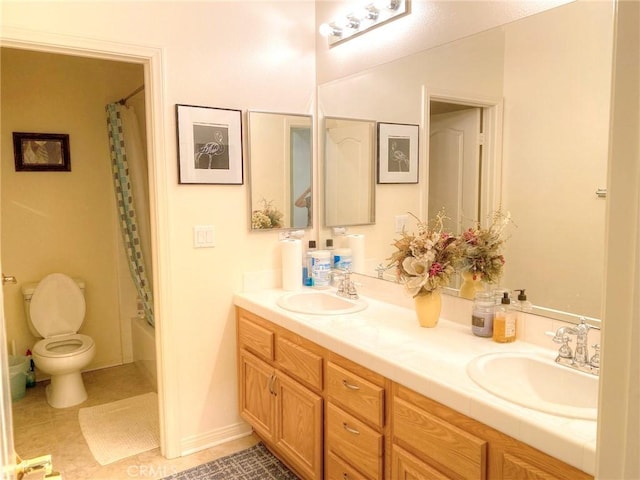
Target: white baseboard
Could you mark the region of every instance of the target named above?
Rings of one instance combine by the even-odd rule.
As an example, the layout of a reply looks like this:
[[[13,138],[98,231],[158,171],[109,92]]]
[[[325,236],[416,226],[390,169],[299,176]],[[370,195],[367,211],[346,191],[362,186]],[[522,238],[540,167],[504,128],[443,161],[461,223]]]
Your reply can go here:
[[[185,456],[230,441],[250,435],[253,432],[251,426],[244,422],[235,424],[199,435],[188,437],[181,440],[181,456]]]

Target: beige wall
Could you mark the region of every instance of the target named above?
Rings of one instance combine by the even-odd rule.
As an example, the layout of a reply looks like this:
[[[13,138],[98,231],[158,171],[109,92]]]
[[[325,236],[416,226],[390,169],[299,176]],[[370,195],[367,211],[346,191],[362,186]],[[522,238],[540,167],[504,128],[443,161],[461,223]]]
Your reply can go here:
[[[166,415],[175,436],[168,439],[170,456],[227,439],[241,430],[237,409],[234,311],[232,304],[233,292],[242,289],[242,272],[279,268],[278,232],[249,233],[247,180],[243,186],[178,184],[175,126],[175,103],[238,109],[310,114],[315,109],[315,42],[314,4],[306,1],[241,2],[2,2],[2,26],[28,29],[30,38],[42,38],[41,32],[65,35],[63,43],[74,44],[75,38],[113,42],[116,49],[131,45],[159,49],[163,68],[161,99],[165,110],[157,113],[165,130],[165,136],[159,140],[164,154],[154,160],[157,173],[151,191],[159,193],[164,210],[155,213],[155,221],[164,236],[156,239],[162,248],[161,270],[164,277],[159,331],[167,348],[161,354],[166,377],[160,383],[173,409]],[[216,248],[193,249],[193,225],[212,224],[216,230]]]
[[[15,342],[16,353],[22,354],[37,341],[28,330],[20,288],[23,283],[39,280],[49,273],[60,272],[85,280],[87,311],[81,332],[92,337],[96,343],[96,355],[89,368],[98,368],[123,363],[120,314],[130,317],[135,314],[135,292],[125,266],[121,289],[118,279],[123,270],[117,261],[123,256],[117,224],[104,105],[125,95],[143,82],[142,66],[11,49],[2,49],[1,163],[2,268],[17,277],[19,284],[5,287],[4,292],[8,340]],[[67,133],[70,140],[71,172],[15,172],[11,132]]]

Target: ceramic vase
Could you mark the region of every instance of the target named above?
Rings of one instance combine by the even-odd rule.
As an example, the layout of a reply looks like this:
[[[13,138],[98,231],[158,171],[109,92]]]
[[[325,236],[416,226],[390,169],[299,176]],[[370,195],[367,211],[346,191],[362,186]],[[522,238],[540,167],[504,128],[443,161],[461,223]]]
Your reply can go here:
[[[474,273],[469,271],[465,271],[461,273],[463,281],[459,291],[459,296],[462,298],[473,300],[477,292],[484,289],[483,283],[481,280],[481,275],[477,273],[474,280]]]
[[[418,320],[421,327],[432,328],[436,326],[438,322],[441,310],[441,295],[439,291],[432,291],[432,292],[414,297],[415,307]]]

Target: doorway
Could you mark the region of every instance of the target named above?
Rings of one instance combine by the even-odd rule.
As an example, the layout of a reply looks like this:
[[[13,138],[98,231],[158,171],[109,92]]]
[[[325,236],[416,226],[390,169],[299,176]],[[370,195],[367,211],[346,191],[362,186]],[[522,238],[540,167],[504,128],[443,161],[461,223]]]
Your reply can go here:
[[[170,388],[173,375],[169,350],[163,350],[163,312],[168,311],[169,296],[156,293],[165,290],[170,283],[170,276],[167,270],[168,242],[160,240],[168,238],[169,234],[166,219],[167,199],[162,186],[166,183],[167,173],[164,140],[165,136],[163,115],[164,109],[164,101],[161,95],[163,82],[163,52],[158,48],[101,41],[79,37],[73,37],[42,33],[37,41],[32,38],[30,32],[17,29],[5,28],[2,33],[1,41],[3,47],[64,54],[89,58],[96,58],[141,64],[144,70],[147,116],[148,150],[149,158],[155,159],[150,164],[149,178],[151,213],[151,231],[153,248],[152,257],[154,280],[156,335],[156,353],[160,388],[158,392],[159,398],[161,446],[162,454],[169,459],[180,455],[179,437],[176,433],[180,430],[175,418],[164,413],[174,411],[178,406],[177,389]],[[12,438],[11,422],[10,409],[7,415],[6,402],[2,408],[3,428],[3,439]],[[6,442],[2,460],[12,460],[11,454],[4,455],[11,450],[10,442]],[[4,345],[7,340],[4,328],[0,332],[0,340]],[[163,367],[166,363],[169,367],[167,373]],[[162,381],[166,374],[168,380]]]
[[[499,208],[501,199],[501,148],[502,114],[502,100],[448,95],[428,94],[426,98],[427,126],[427,181],[426,198],[428,218],[434,218],[443,208],[449,222],[447,229],[456,234],[479,223],[485,226],[491,219],[491,213]]]

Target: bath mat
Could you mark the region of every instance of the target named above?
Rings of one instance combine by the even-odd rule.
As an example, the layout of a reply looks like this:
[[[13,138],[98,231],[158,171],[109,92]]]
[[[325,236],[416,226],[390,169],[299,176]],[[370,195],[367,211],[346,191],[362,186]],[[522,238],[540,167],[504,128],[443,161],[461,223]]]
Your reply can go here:
[[[163,480],[298,480],[298,477],[294,474],[271,453],[261,442],[251,447],[230,455],[164,478]]]
[[[82,433],[94,457],[100,465],[106,465],[130,456],[159,447],[159,425],[158,402],[157,394],[153,392],[97,406],[79,409],[78,417]]]

